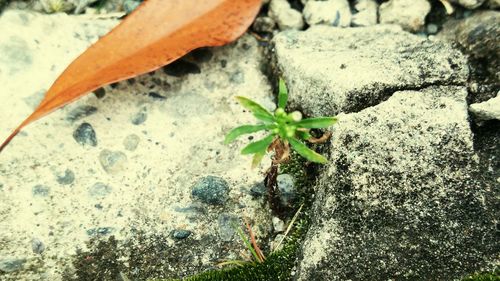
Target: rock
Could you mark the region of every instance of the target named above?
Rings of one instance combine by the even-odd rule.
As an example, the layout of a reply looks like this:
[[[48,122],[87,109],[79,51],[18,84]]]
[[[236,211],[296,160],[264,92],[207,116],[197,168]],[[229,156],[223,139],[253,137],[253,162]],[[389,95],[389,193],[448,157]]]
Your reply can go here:
[[[449,20],[443,26],[441,32],[437,34],[437,38],[446,41],[456,44],[470,57],[469,63],[471,70],[470,84],[469,89],[471,93],[471,103],[479,103],[495,97],[500,86],[500,60],[499,56],[500,52],[500,12],[496,11],[485,11],[476,13],[469,17],[461,20]]]
[[[85,122],[78,126],[78,128],[74,131],[73,136],[73,137],[76,141],[78,143],[84,146],[89,145],[94,147],[97,146],[97,142],[96,133],[91,125],[91,124]]]
[[[474,115],[476,119],[480,121],[485,120],[494,120],[492,119],[500,120],[500,92],[498,92],[496,97],[489,100],[485,102],[473,104],[471,104],[469,109]]]
[[[42,254],[45,250],[45,246],[43,242],[39,239],[38,238],[34,238],[31,240],[31,244],[33,253],[38,254]]]
[[[110,235],[113,231],[114,233],[115,229],[111,227],[99,227],[97,228],[92,228],[87,230],[86,232],[88,236],[103,236]]]
[[[131,119],[131,123],[135,125],[140,125],[144,123],[147,119],[148,115],[147,114],[147,110],[146,108],[142,108],[141,110],[134,115],[133,115]]]
[[[436,34],[438,32],[439,28],[436,24],[429,24],[426,26],[426,30],[428,34]]]
[[[27,260],[23,258],[3,257],[1,258],[0,259],[0,272],[10,273],[11,272],[18,271],[22,269]]]
[[[32,189],[32,195],[35,197],[46,197],[48,196],[50,192],[50,188],[48,186],[42,185],[35,185]]]
[[[231,214],[224,213],[218,216],[218,227],[219,225],[218,232],[219,236],[222,241],[231,241],[235,235],[236,231],[235,227],[239,227],[239,222],[238,217],[235,216]]]
[[[140,137],[134,134],[131,134],[126,137],[123,142],[124,148],[129,151],[135,151],[137,148],[140,141]]]
[[[342,27],[349,27],[351,23],[351,13],[348,1],[346,0],[329,0],[325,1],[308,1],[305,5],[303,12],[304,18],[306,22],[310,25],[316,25],[320,24],[327,25]]]
[[[465,85],[468,75],[467,60],[459,51],[442,42],[431,41],[403,31],[397,26],[376,25],[369,27],[349,28],[345,29],[322,26],[315,26],[303,32],[291,31],[283,32],[274,37],[275,56],[278,72],[286,80],[289,91],[289,108],[300,108],[307,116],[333,116],[341,112],[353,112],[377,104],[388,97],[397,89],[418,88],[425,85],[442,84]]]
[[[271,0],[269,5],[269,9],[268,16],[274,20],[277,24],[280,30],[294,29],[299,30],[304,27],[304,22],[302,16],[300,12],[292,8],[289,3],[285,0]]]
[[[353,14],[352,19],[352,26],[369,26],[377,24],[378,18],[378,5],[376,1],[372,0],[356,0],[354,7],[357,12]]]
[[[257,32],[268,33],[272,33],[276,24],[276,23],[272,18],[265,16],[261,16],[256,18],[252,26],[255,31]]]
[[[57,182],[60,184],[64,185],[68,185],[73,183],[75,179],[75,175],[74,172],[68,169],[67,168],[64,172],[64,174],[58,174],[57,177]]]
[[[485,0],[449,0],[450,4],[451,3],[457,4],[465,8],[469,9],[473,9],[477,8],[487,1]]]
[[[80,105],[75,108],[69,112],[66,118],[69,122],[74,122],[94,114],[97,112],[97,108],[95,106],[85,105]]]
[[[288,174],[281,174],[277,176],[277,183],[278,189],[280,193],[280,200],[283,206],[292,206],[297,196],[296,192],[297,193],[295,185],[295,180],[293,176]]]
[[[110,194],[113,190],[110,186],[100,182],[98,182],[96,183],[88,189],[88,193],[91,197],[98,198],[103,198]]]
[[[198,180],[192,188],[192,196],[197,199],[207,204],[214,205],[223,205],[227,201],[229,194],[230,189],[228,183],[222,178],[214,176],[207,176]]]
[[[492,9],[496,9],[500,8],[500,0],[489,0],[488,3],[488,7]]]
[[[182,240],[188,238],[192,233],[191,231],[187,230],[180,229],[176,229],[171,232],[171,237],[177,240]]]
[[[274,228],[275,233],[281,233],[285,231],[285,225],[283,221],[277,217],[273,217],[272,220],[273,226],[273,230]]]
[[[101,151],[99,155],[99,160],[104,170],[108,173],[112,174],[117,173],[123,170],[125,167],[127,163],[127,157],[123,152],[117,151],[111,151],[106,149]]]
[[[255,183],[250,189],[250,194],[254,197],[256,198],[265,196],[268,192],[266,187],[263,181],[262,181]]]
[[[426,0],[391,0],[388,2],[382,3],[379,10],[380,18],[380,23],[385,24],[397,24],[407,31],[416,32],[422,29],[425,24],[425,18],[431,9],[430,3]]]
[[[494,200],[484,200],[498,196],[491,183],[477,181],[472,175],[476,164],[474,148],[467,112],[467,88],[456,86],[434,86],[417,91],[398,91],[385,102],[357,113],[339,115],[339,121],[332,129],[331,151],[329,164],[321,174],[316,187],[316,195],[311,215],[312,221],[304,242],[299,267],[298,280],[387,280],[388,276],[395,280],[454,280],[493,264],[498,255]]]

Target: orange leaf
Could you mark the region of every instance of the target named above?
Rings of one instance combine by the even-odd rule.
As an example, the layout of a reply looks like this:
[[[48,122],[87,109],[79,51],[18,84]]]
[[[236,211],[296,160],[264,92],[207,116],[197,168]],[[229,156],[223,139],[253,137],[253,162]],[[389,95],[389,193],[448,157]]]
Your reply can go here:
[[[87,93],[103,86],[155,70],[172,62],[196,48],[211,46],[220,46],[235,40],[244,33],[259,11],[262,0],[147,0],[113,30],[89,48],[67,67],[47,92],[45,97],[35,111],[22,123],[13,132],[0,147],[0,153],[10,141],[27,125],[57,109],[79,98]]]

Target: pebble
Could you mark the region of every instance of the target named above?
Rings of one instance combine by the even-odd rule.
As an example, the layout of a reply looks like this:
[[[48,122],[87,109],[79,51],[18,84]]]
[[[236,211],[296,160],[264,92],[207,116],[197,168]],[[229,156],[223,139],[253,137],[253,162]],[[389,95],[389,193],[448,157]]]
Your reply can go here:
[[[435,24],[428,24],[426,28],[428,34],[436,34],[438,31],[438,26]]]
[[[277,176],[277,182],[278,188],[280,192],[280,197],[281,203],[285,206],[292,206],[297,196],[296,192],[295,181],[292,175],[286,174],[282,174]]]
[[[257,17],[254,22],[252,27],[256,32],[267,33],[272,33],[276,24],[276,23],[272,18],[265,16],[260,16],[262,17]]]
[[[122,152],[118,151],[112,151],[105,149],[103,150],[102,150],[99,156],[99,160],[104,170],[109,173],[116,173],[122,171],[125,167],[128,160],[126,155]]]
[[[176,229],[171,232],[171,237],[177,240],[181,240],[186,238],[190,236],[192,233],[191,231],[187,230],[180,229]]]
[[[377,24],[378,16],[378,5],[376,1],[372,0],[359,0],[355,3],[354,7],[357,12],[353,15],[352,20],[352,26],[369,26]]]
[[[61,174],[57,175],[57,182],[60,184],[64,185],[68,185],[74,182],[75,178],[75,176],[74,172],[68,169],[66,169],[64,173],[65,174]]]
[[[431,8],[430,3],[426,0],[391,0],[381,4],[379,9],[380,19],[380,23],[385,24],[398,24],[405,30],[413,32],[416,32],[422,29],[425,23],[425,19]]]
[[[264,196],[267,194],[267,189],[264,183],[265,182],[259,182],[255,184],[250,188],[250,193],[252,196],[252,197],[256,198]]]
[[[140,137],[135,134],[131,134],[126,137],[123,142],[124,148],[129,151],[135,151],[137,148],[140,141]]]
[[[90,236],[100,236],[107,235],[111,234],[114,230],[114,228],[110,227],[99,227],[97,228],[93,228],[86,230],[87,235]]]
[[[231,75],[230,80],[230,82],[237,84],[243,84],[245,81],[244,73],[239,71]]]
[[[277,24],[281,31],[282,30],[293,29],[300,30],[304,27],[304,23],[302,15],[300,12],[292,8],[287,0],[271,0],[269,5],[269,9],[268,16],[274,20]]]
[[[131,122],[132,124],[137,125],[143,124],[147,119],[148,115],[147,114],[147,110],[146,108],[142,108],[142,109],[133,116],[132,115]]]
[[[98,89],[93,92],[95,96],[99,99],[101,99],[105,97],[106,93],[105,89],[101,87],[101,88]]]
[[[73,132],[73,137],[76,141],[78,143],[84,146],[87,145],[93,146],[93,147],[97,146],[97,141],[96,134],[92,126],[88,123],[83,123]]]
[[[218,218],[218,222],[219,230],[218,232],[220,237],[222,241],[230,241],[233,239],[236,229],[233,227],[238,226],[239,222],[237,217],[231,214],[226,213],[222,213]]]
[[[17,271],[22,269],[27,260],[23,258],[16,258],[9,257],[5,258],[1,258],[0,261],[0,271],[7,273]]]
[[[97,111],[97,107],[86,105],[82,105],[75,108],[69,112],[66,118],[69,122],[74,122],[80,119],[87,117],[96,113]]]
[[[35,185],[32,189],[32,193],[34,197],[44,197],[48,196],[50,192],[50,188],[48,186],[42,185]]]
[[[43,242],[39,239],[37,238],[33,238],[31,241],[32,251],[36,254],[42,254],[45,250],[45,246]]]
[[[102,198],[106,196],[112,192],[112,187],[110,187],[110,186],[100,182],[98,182],[96,183],[88,189],[88,191],[89,195],[95,198]]]
[[[349,27],[351,23],[351,19],[352,17],[350,8],[347,0],[329,0],[325,1],[308,1],[305,5],[303,12],[304,17],[306,22],[310,25],[317,25],[321,24],[342,27]]]
[[[277,217],[273,217],[272,220],[273,228],[276,233],[281,233],[285,231],[285,224],[282,220]]]
[[[223,205],[227,201],[229,193],[229,186],[227,182],[222,178],[214,176],[207,176],[200,179],[192,188],[192,196],[197,199],[207,204],[214,205]]]

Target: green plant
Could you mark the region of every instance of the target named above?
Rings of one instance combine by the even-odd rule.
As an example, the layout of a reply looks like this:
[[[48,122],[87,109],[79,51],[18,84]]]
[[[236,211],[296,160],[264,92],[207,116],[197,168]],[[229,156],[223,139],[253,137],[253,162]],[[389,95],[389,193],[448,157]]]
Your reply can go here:
[[[240,96],[236,97],[242,106],[251,111],[256,118],[262,122],[260,124],[252,125],[245,125],[235,128],[228,133],[225,139],[226,145],[242,135],[253,133],[264,130],[268,131],[270,134],[261,140],[251,143],[241,150],[243,155],[254,154],[252,167],[258,165],[266,153],[271,151],[275,152],[273,162],[280,163],[288,159],[290,146],[299,154],[303,157],[313,162],[320,163],[326,163],[327,159],[323,156],[308,148],[301,140],[306,140],[312,142],[318,142],[325,138],[316,139],[310,133],[311,129],[328,127],[334,124],[338,120],[334,117],[321,117],[302,119],[302,114],[298,111],[287,113],[285,109],[288,99],[288,92],[284,80],[280,79],[279,84],[278,107],[273,114],[257,103],[247,98]]]

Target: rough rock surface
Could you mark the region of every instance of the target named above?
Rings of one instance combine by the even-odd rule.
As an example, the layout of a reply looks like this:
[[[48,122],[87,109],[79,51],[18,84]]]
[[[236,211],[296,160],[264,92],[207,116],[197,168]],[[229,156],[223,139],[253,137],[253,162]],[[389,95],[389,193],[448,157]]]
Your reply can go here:
[[[465,8],[469,9],[473,9],[477,8],[487,1],[485,0],[450,0],[451,3],[457,4]]]
[[[447,44],[422,38],[403,31],[397,26],[376,25],[371,27],[350,28],[346,29],[322,26],[315,26],[303,32],[289,31],[278,34],[274,39],[276,68],[282,74],[288,85],[290,94],[289,98],[291,107],[300,108],[307,115],[317,116],[356,111],[378,103],[388,97],[397,89],[413,89],[431,85],[464,85],[468,76],[468,67],[464,55]]]
[[[294,29],[299,30],[303,28],[304,24],[303,18],[301,13],[291,7],[287,0],[271,0],[269,4],[269,11],[268,13],[269,17],[273,19],[277,24],[280,30]]]
[[[471,104],[470,106],[470,110],[475,116],[477,120],[494,120],[492,119],[500,120],[500,92],[499,92],[496,97],[489,100],[481,103]]]
[[[385,24],[399,24],[403,29],[414,32],[421,30],[425,23],[425,18],[431,10],[431,4],[426,0],[391,0],[381,4],[379,9],[380,19],[380,23]]]
[[[331,146],[330,163],[322,173],[316,191],[312,223],[304,243],[298,273],[298,280],[456,280],[470,273],[493,265],[500,249],[497,242],[496,226],[498,189],[495,182],[478,182],[473,174],[478,161],[473,148],[473,137],[468,120],[465,87],[453,86],[434,86],[418,91],[398,91],[385,102],[357,113],[339,115],[339,123],[331,128],[333,133]]]
[[[251,114],[245,113],[235,99],[235,95],[246,96],[271,107],[270,85],[260,69],[263,60],[256,40],[248,35],[231,45],[221,48],[198,51],[185,58],[183,62],[136,78],[108,86],[97,95],[91,94],[27,127],[0,155],[0,277],[1,281],[22,280],[60,280],[63,274],[70,280],[115,280],[121,271],[131,280],[145,280],[149,277],[181,277],[214,267],[222,259],[237,259],[244,246],[231,228],[245,214],[252,224],[262,226],[262,230],[253,229],[260,238],[266,235],[265,229],[272,230],[271,217],[266,214],[265,198],[253,199],[249,189],[262,178],[260,169],[250,170],[251,157],[242,157],[239,151],[247,139],[242,139],[229,146],[223,144],[225,133],[238,125],[255,122]],[[6,10],[0,17],[0,118],[1,122],[0,139],[5,138],[13,128],[32,111],[32,99],[39,101],[39,92],[44,92],[70,61],[118,22],[109,20],[98,20],[61,14],[51,16]],[[192,198],[190,186],[206,175],[214,175],[224,179],[229,185],[227,200],[222,206],[211,206]],[[82,122],[91,125],[95,133],[95,146],[80,144],[72,135]],[[144,109],[148,118],[136,125],[130,120]]]
[[[378,18],[378,5],[376,1],[372,0],[359,0],[355,2],[354,8],[357,12],[353,14],[352,21],[352,26],[368,26],[377,24]]]
[[[303,11],[303,15],[306,22],[310,25],[316,25],[320,24],[333,26],[344,27],[349,27],[351,23],[351,18],[352,18],[350,9],[349,4],[347,0],[329,0],[325,1],[308,1],[305,5]]]

